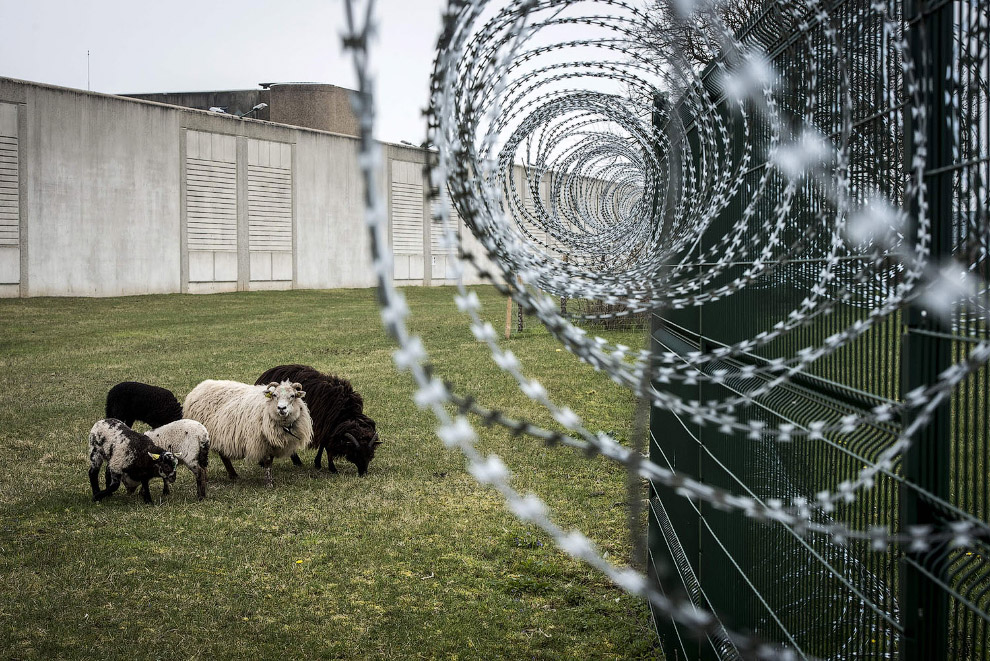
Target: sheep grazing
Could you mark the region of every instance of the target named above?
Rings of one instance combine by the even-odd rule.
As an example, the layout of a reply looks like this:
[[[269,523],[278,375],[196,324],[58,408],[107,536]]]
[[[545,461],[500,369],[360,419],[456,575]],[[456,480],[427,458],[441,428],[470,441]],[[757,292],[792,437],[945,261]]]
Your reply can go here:
[[[167,389],[138,382],[129,381],[119,383],[111,388],[107,395],[105,417],[119,419],[131,428],[136,420],[144,422],[153,428],[159,427],[182,418],[183,414],[181,406],[173,393]]]
[[[196,477],[197,493],[199,500],[203,500],[206,496],[208,455],[210,447],[210,440],[208,432],[204,425],[194,420],[181,419],[148,431],[146,435],[157,445],[173,453]]]
[[[300,382],[307,393],[307,401],[313,421],[313,439],[309,446],[319,448],[313,465],[320,470],[322,454],[326,451],[329,471],[337,473],[333,458],[340,455],[356,465],[359,475],[364,476],[380,442],[374,420],[363,413],[363,400],[346,379],[322,373],[309,366],[294,364],[271,368],[258,378],[257,383],[286,380]],[[294,464],[302,465],[298,455],[294,453],[291,458]]]
[[[92,428],[89,437],[89,454],[90,462],[89,475],[94,501],[99,501],[115,492],[122,482],[131,494],[140,484],[142,497],[146,503],[151,503],[149,480],[156,478],[163,479],[163,495],[168,495],[170,483],[175,481],[178,458],[172,453],[157,445],[146,435],[136,432],[119,420],[110,418],[98,421]],[[107,484],[105,489],[100,489],[99,473],[104,461],[107,465]]]
[[[312,439],[312,422],[307,405],[302,400],[306,394],[299,383],[286,381],[254,386],[238,382],[222,380],[207,380],[196,386],[187,396],[184,403],[184,415],[203,424],[208,430],[212,449],[219,455],[231,479],[239,477],[229,460],[245,458],[257,462],[264,470],[266,485],[273,486],[271,466],[274,457],[285,457],[308,445]]]

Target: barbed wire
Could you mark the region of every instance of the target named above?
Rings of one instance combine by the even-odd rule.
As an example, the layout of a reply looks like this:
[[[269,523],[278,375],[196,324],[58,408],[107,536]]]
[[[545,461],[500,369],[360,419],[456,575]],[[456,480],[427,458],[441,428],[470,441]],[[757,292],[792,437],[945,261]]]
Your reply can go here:
[[[582,532],[561,530],[537,495],[517,493],[501,457],[480,453],[467,413],[520,434],[605,457],[683,496],[805,535],[824,535],[837,544],[863,538],[879,551],[896,542],[918,552],[937,545],[966,546],[990,537],[986,523],[956,508],[959,520],[942,528],[918,526],[896,533],[879,526],[859,531],[829,517],[839,504],[854,502],[894,466],[958,385],[990,361],[990,341],[978,340],[931,384],[866,411],[799,425],[740,418],[747,406],[810,372],[812,366],[913,305],[950,325],[988,322],[988,284],[978,276],[988,261],[986,209],[977,206],[966,216],[972,227],[953,254],[970,256],[967,263],[934,259],[925,188],[925,105],[904,31],[882,2],[863,10],[882,23],[883,49],[899,69],[915,128],[910,166],[895,199],[850,178],[857,165],[851,146],[856,98],[849,78],[851,64],[826,11],[817,0],[777,6],[794,24],[808,54],[806,72],[777,72],[755,44],[739,42],[723,25],[717,31],[722,56],[704,77],[674,53],[660,62],[643,51],[643,33],[656,25],[651,15],[622,0],[451,1],[443,17],[427,117],[431,188],[440,191],[435,207],[444,247],[458,250],[456,302],[476,338],[529,398],[546,408],[567,433],[548,430],[485,407],[435,374],[424,345],[405,325],[410,310],[392,283],[385,205],[375,179],[383,156],[372,136],[374,109],[368,42],[374,28],[370,1],[361,20],[355,16],[357,0],[348,0],[347,46],[353,52],[358,81],[366,212],[385,328],[399,345],[393,359],[417,382],[416,403],[436,415],[440,440],[463,453],[476,480],[499,491],[516,517],[542,527],[564,551],[597,568],[626,591],[643,597],[690,629],[730,643],[741,654],[762,658],[808,658],[803,654],[733,632],[691,601],[675,602],[654,589],[640,572],[610,564]],[[659,465],[585,425],[576,412],[555,403],[539,380],[528,377],[512,352],[499,346],[494,329],[480,318],[480,299],[462,283],[467,263],[546,327],[571,352],[659,409],[726,434],[761,442],[817,441],[897,420],[907,420],[891,444],[849,478],[813,497],[761,498],[731,493]],[[656,315],[707,304],[783,279],[808,291],[804,300],[769,329],[738,342],[683,354],[667,349],[634,351],[589,334],[573,322],[647,312]],[[755,360],[757,350],[819,322],[842,306],[860,307],[866,314],[821,341],[781,358]],[[560,314],[555,297],[592,299],[625,307],[623,312],[570,317]],[[776,96],[788,74],[808,76],[803,108],[785,117]],[[671,385],[724,384],[731,380],[736,393],[710,403],[682,398]],[[740,209],[729,230],[703,251],[700,241],[735,200]],[[459,242],[450,203],[486,252],[475,256]],[[684,1],[677,22],[705,18],[720,25],[710,5]],[[795,237],[800,194],[820,201]],[[832,130],[821,131],[822,99],[838,95],[826,114]],[[978,171],[970,185],[976,200],[987,198]],[[829,62],[833,87],[822,90],[821,62]],[[767,142],[766,158],[756,152],[756,134]],[[986,64],[986,48],[964,50]]]

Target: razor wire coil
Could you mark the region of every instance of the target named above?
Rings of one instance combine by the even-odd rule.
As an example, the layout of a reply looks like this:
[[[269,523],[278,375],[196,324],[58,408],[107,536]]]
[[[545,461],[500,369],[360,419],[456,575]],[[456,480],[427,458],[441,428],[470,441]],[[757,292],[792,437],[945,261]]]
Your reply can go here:
[[[704,75],[674,53],[659,61],[643,46],[644,35],[657,28],[654,16],[623,0],[519,0],[501,3],[452,1],[445,12],[431,87],[427,142],[431,146],[430,185],[439,192],[435,222],[442,225],[445,246],[460,250],[459,274],[470,263],[545,326],[568,350],[660,409],[753,443],[819,440],[898,419],[910,419],[891,444],[850,478],[808,499],[800,496],[759,498],[714,487],[653,463],[608,436],[586,428],[576,412],[558,406],[480,318],[478,297],[459,283],[455,304],[469,319],[471,331],[527,396],[546,407],[568,433],[554,432],[486,408],[433,373],[425,346],[404,325],[409,309],[391,284],[383,201],[375,197],[373,174],[382,156],[370,137],[373,115],[366,42],[373,21],[351,17],[349,37],[361,86],[362,168],[366,175],[368,218],[386,328],[399,344],[395,362],[418,382],[417,404],[436,413],[443,443],[463,451],[475,478],[499,490],[516,516],[542,526],[562,548],[691,627],[757,656],[792,659],[792,653],[725,630],[715,616],[656,593],[638,573],[609,564],[582,533],[558,529],[538,497],[516,493],[501,458],[478,452],[468,412],[520,434],[604,456],[695,501],[837,541],[868,539],[877,550],[897,542],[917,550],[944,543],[962,547],[990,534],[986,523],[957,508],[958,521],[940,530],[922,526],[895,534],[879,526],[862,531],[831,519],[828,514],[873,487],[879,475],[890,475],[916,435],[960,383],[990,361],[990,341],[978,340],[932,384],[855,414],[776,427],[738,415],[746,407],[810,372],[814,365],[912,305],[951,324],[988,324],[987,188],[977,169],[965,209],[968,232],[953,252],[969,261],[940,262],[932,256],[927,204],[924,130],[912,134],[914,157],[894,199],[872,184],[850,146],[862,104],[852,83],[856,60],[844,53],[828,13],[818,1],[769,4],[796,26],[795,41],[806,53],[807,71],[777,71],[753,41],[740,41],[723,26],[710,5],[685,1],[675,22],[713,21],[721,55]],[[655,314],[709,304],[749,289],[767,288],[782,278],[807,290],[805,298],[770,327],[740,341],[686,354],[632,349],[590,336],[577,322],[644,312]],[[815,344],[733,372],[722,367],[816,323],[842,305],[862,308],[866,315]],[[878,2],[870,6],[871,19],[882,23],[882,52],[899,69],[906,91],[902,102],[922,129],[927,119],[903,26]],[[664,385],[724,384],[731,378],[738,391],[716,401],[687,400]],[[595,300],[625,308],[621,313],[561,315],[555,297]],[[738,219],[703,252],[699,241],[732,202],[739,207]],[[450,206],[486,251],[476,256],[459,244]],[[799,104],[781,94],[790,76],[806,76],[809,91]],[[972,32],[962,50],[985,69],[988,50],[977,43],[984,30]],[[814,196],[812,218],[798,223],[799,195]],[[830,89],[821,89],[824,66],[832,66]],[[883,94],[898,95],[883,68]],[[896,126],[887,126],[880,138],[897,140]],[[765,139],[766,153],[757,153],[755,136]],[[451,416],[442,406],[454,402],[460,415]],[[966,138],[955,126],[955,151]]]

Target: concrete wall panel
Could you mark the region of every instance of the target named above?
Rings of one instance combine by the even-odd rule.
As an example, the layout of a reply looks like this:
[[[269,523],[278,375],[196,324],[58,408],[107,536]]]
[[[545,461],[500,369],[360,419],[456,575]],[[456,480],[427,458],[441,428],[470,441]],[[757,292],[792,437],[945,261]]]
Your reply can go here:
[[[218,251],[214,253],[214,279],[218,282],[236,282],[238,274],[237,253],[233,252]]]
[[[410,278],[410,272],[409,265],[411,257],[409,255],[397,254],[394,257],[393,276],[395,280],[405,280]]]
[[[410,271],[409,278],[415,280],[421,280],[424,276],[424,263],[421,256],[416,256],[420,258],[410,258]]]
[[[18,284],[20,280],[20,251],[18,247],[0,246],[0,284]]]
[[[237,282],[216,282],[192,283],[189,284],[189,293],[196,294],[207,294],[231,292],[237,291]]]
[[[0,295],[110,296],[185,291],[205,293],[240,289],[366,287],[375,285],[364,213],[363,181],[357,163],[358,142],[355,138],[142,101],[0,78],[0,135],[17,134],[20,153],[20,245],[6,245],[0,253]],[[429,208],[421,197],[428,188],[424,173],[425,151],[386,143],[376,185],[387,200],[389,227],[383,238],[391,245],[397,213],[406,213],[416,251],[401,248],[395,257],[395,280],[404,284],[452,283],[454,259],[440,243],[438,229],[428,225]],[[485,253],[459,221],[458,232],[467,247],[480,257]],[[395,185],[419,192],[404,205],[393,192]],[[468,272],[468,283],[478,279]]]
[[[272,280],[272,252],[258,252],[252,251],[250,254],[250,279],[253,281],[268,281]]]
[[[17,105],[9,103],[0,103],[0,135],[5,136],[18,136]]]
[[[190,282],[209,282],[214,280],[214,251],[189,251],[189,278]]]
[[[268,281],[252,281],[250,289],[253,291],[272,290],[288,290],[292,289],[292,285],[291,281],[285,281],[272,280]]]
[[[292,252],[273,252],[271,260],[272,280],[281,281],[292,281],[293,267]]]
[[[82,295],[95,296],[161,293],[179,291],[179,218],[178,115],[167,108],[98,95],[86,95],[56,88],[30,87],[27,96],[29,156],[26,167],[30,230],[28,295]]]
[[[351,138],[299,131],[296,147],[294,188],[296,192],[296,286],[301,288],[370,287],[375,284],[370,252],[368,232],[364,222],[364,192],[357,161],[359,142]]]

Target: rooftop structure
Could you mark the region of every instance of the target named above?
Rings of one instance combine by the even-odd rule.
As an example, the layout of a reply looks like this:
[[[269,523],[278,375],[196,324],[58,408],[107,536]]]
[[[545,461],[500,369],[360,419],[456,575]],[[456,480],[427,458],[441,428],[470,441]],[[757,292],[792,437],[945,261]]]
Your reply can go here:
[[[125,94],[121,96],[190,108],[220,112],[237,116],[247,116],[277,123],[352,136],[359,136],[359,125],[352,109],[351,98],[354,92],[348,89],[328,84],[304,82],[287,83],[261,83],[258,90],[243,90]]]

